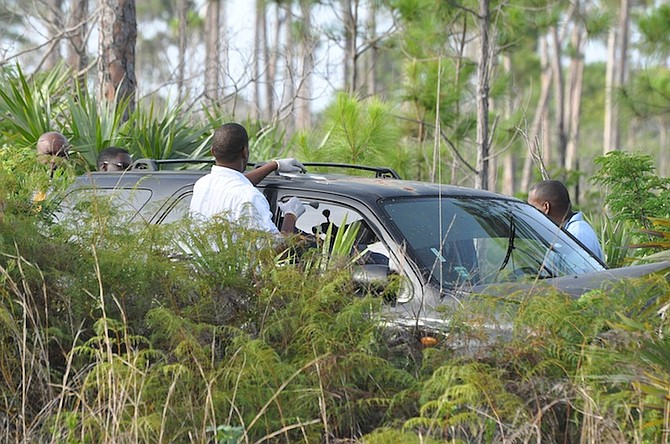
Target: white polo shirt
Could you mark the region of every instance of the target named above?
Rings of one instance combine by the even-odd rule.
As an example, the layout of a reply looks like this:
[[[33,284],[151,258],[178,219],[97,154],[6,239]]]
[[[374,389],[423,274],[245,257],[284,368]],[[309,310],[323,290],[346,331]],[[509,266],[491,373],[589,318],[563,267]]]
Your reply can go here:
[[[194,185],[189,212],[193,217],[208,220],[217,215],[221,215],[230,221],[238,224],[247,228],[274,233],[280,233],[272,219],[272,215],[267,198],[241,173],[232,169],[215,165],[211,168],[211,173],[199,179]]]

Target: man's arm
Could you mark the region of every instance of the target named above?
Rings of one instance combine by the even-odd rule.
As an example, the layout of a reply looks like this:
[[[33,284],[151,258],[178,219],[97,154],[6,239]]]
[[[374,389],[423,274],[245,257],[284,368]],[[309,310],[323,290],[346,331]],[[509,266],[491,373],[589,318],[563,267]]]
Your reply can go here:
[[[285,159],[272,160],[250,171],[244,173],[245,177],[255,186],[259,184],[265,177],[274,171],[277,171],[281,173],[305,172],[306,171],[302,163],[293,158],[283,158]]]
[[[295,234],[295,229],[297,218],[295,214],[290,213],[284,215],[281,227],[280,232],[284,234]]]
[[[252,170],[248,171],[244,173],[245,177],[255,186],[256,186],[268,175],[278,169],[278,164],[272,160],[271,162],[267,162],[261,166]]]
[[[295,196],[285,202],[279,202],[278,205],[283,215],[282,225],[280,231],[284,234],[290,234],[294,233],[297,219],[299,217],[305,212],[305,208],[300,199]]]

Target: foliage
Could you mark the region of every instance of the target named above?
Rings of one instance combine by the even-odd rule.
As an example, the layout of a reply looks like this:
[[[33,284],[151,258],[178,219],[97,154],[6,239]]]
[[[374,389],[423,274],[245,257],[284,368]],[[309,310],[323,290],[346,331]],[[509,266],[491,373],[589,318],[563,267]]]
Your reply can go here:
[[[623,89],[621,93],[621,101],[634,116],[641,118],[647,118],[657,116],[666,117],[670,112],[670,70],[667,68],[660,67],[653,69],[649,69],[639,72],[635,78],[628,87]]]
[[[648,227],[648,217],[670,217],[670,179],[658,177],[654,173],[653,161],[650,155],[639,153],[629,153],[616,151],[594,159],[600,168],[590,179],[595,183],[607,187],[608,193],[605,202],[612,213],[615,221],[626,220],[640,227]]]
[[[667,440],[668,334],[667,314],[670,298],[667,276],[617,284],[574,299],[540,286],[529,292],[498,297],[477,295],[442,314],[451,320],[451,330],[431,349],[420,344],[418,333],[385,329],[379,322],[384,299],[355,286],[351,277],[355,261],[349,257],[358,226],[327,233],[318,249],[307,249],[293,238],[279,256],[270,238],[242,231],[222,220],[199,226],[188,220],[163,227],[131,222],[109,201],[98,197],[82,203],[54,225],[58,198],[79,167],[72,158],[53,173],[35,159],[33,138],[48,120],[66,131],[89,165],[102,145],[120,143],[139,155],[149,147],[155,157],[205,155],[206,131],[180,109],[157,113],[155,107],[136,111],[125,125],[83,93],[70,100],[51,80],[42,95],[40,79],[18,76],[6,81],[4,105],[29,109],[14,120],[10,113],[0,124],[9,141],[0,148],[0,403],[3,413],[0,434],[6,442],[338,442],[573,442],[577,441],[654,442]],[[407,157],[388,104],[341,96],[325,118],[323,134],[296,136],[296,144],[306,150],[314,137],[316,159],[384,163],[393,154],[403,160],[395,169],[407,172]],[[617,210],[621,218],[604,219],[602,231],[610,263],[623,262],[633,228],[664,209],[667,184],[654,176],[647,157],[620,153],[604,157],[601,183],[613,188],[612,205],[625,202],[625,187],[637,186],[637,194],[626,196],[635,206]],[[251,124],[252,143],[261,159],[282,153],[283,131]],[[666,219],[652,219],[655,245],[667,249]],[[34,201],[35,192],[49,189],[46,200]],[[48,112],[40,117],[35,103],[43,103]],[[212,126],[221,116],[210,115]]]
[[[63,94],[70,73],[62,65],[50,71],[27,79],[19,65],[15,69],[5,68],[1,71],[0,82],[0,112],[3,116],[1,125],[4,135],[20,146],[33,146],[43,132],[59,130],[57,117],[62,111],[59,96]]]
[[[606,214],[601,214],[589,219],[597,235],[603,250],[604,258],[605,263],[611,268],[616,268],[628,265],[636,256],[636,250],[632,249],[636,235],[635,229],[630,221],[622,220],[615,221],[613,218]]]
[[[92,96],[85,91],[80,90],[72,97],[68,97],[66,101],[68,125],[68,135],[73,146],[73,151],[81,155],[90,169],[95,170],[99,152],[109,146],[116,146],[125,147],[122,134],[123,128],[123,116],[127,105],[127,101],[116,106],[105,103],[100,103]]]
[[[655,251],[657,252],[644,257],[645,260],[670,260],[670,219],[666,218],[649,218],[653,229],[642,230],[643,233],[649,236],[651,240],[641,243],[642,244],[631,245],[632,248],[638,248]]]
[[[670,33],[668,27],[668,23],[670,23],[670,6],[662,3],[654,8],[648,8],[645,14],[638,18],[638,25],[639,31],[642,37],[641,42],[641,47],[645,52],[662,58],[670,53]]]
[[[209,141],[209,129],[204,127],[201,123],[192,121],[191,114],[181,106],[157,108],[155,102],[151,101],[147,106],[136,109],[124,127],[123,136],[127,148],[132,153],[143,158],[158,159],[181,158],[198,158],[209,154],[209,149],[207,145]]]
[[[369,165],[383,165],[395,168],[402,174],[407,169],[407,165],[402,163],[405,158],[395,118],[391,115],[392,106],[375,98],[363,101],[343,93],[338,95],[335,101],[325,112],[325,118],[322,124],[325,134],[317,144],[311,144],[308,139],[296,138],[297,142],[303,142],[298,150],[301,158],[306,161],[334,162]]]

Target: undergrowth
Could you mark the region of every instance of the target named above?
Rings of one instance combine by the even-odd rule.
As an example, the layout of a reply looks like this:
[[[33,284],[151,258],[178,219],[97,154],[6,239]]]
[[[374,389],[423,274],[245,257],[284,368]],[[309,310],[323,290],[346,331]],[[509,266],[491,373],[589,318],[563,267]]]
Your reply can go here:
[[[38,168],[22,177],[1,174],[3,214],[0,227],[0,435],[5,442],[311,442],[421,443],[436,442],[664,442],[669,429],[670,349],[665,311],[670,303],[670,289],[666,278],[651,278],[591,292],[577,300],[549,290],[537,295],[476,296],[443,315],[451,321],[450,334],[431,347],[423,347],[412,331],[389,331],[378,321],[386,308],[380,295],[362,292],[351,280],[351,262],[318,249],[304,251],[290,239],[287,252],[302,251],[302,255],[278,254],[268,239],[236,229],[221,221],[203,226],[185,221],[160,227],[129,221],[102,200],[87,202],[54,225],[49,204],[36,204],[23,186],[37,188],[46,184],[33,176],[44,173]],[[68,180],[48,183],[54,200]],[[347,233],[332,244],[349,251]]]

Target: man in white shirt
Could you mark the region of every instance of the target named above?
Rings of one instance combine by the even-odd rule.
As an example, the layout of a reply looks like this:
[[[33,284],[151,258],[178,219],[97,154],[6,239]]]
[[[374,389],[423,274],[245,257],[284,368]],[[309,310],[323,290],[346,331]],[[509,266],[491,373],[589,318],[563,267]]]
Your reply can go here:
[[[529,191],[528,202],[549,217],[557,226],[562,227],[576,238],[600,260],[604,260],[603,252],[597,236],[592,227],[585,221],[581,212],[572,212],[571,203],[568,191],[562,182],[555,180],[545,180],[534,184]]]
[[[286,172],[304,171],[303,165],[295,159],[282,159],[269,162],[243,175],[249,159],[248,135],[244,127],[236,123],[229,123],[217,128],[213,134],[211,152],[215,159],[215,164],[208,175],[201,178],[195,183],[190,204],[190,213],[193,217],[208,220],[217,215],[221,215],[231,221],[250,228],[275,234],[281,232],[287,234],[294,232],[296,219],[306,211],[297,196],[286,202],[278,204],[284,215],[281,230],[272,222],[272,215],[267,198],[254,186],[273,171]]]

